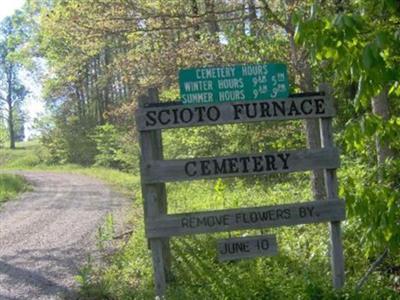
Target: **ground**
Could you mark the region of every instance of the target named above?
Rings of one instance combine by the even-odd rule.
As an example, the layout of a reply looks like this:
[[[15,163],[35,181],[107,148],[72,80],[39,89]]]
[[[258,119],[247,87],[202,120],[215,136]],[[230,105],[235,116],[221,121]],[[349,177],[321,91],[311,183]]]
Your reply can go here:
[[[81,267],[87,262],[89,255],[96,256],[96,233],[109,213],[122,217],[130,202],[113,192],[100,181],[81,175],[52,172],[20,172],[33,186],[33,191],[24,194],[15,201],[7,202],[0,211],[0,283],[0,299],[56,299],[61,297],[74,298],[77,284],[74,278],[78,273]]]

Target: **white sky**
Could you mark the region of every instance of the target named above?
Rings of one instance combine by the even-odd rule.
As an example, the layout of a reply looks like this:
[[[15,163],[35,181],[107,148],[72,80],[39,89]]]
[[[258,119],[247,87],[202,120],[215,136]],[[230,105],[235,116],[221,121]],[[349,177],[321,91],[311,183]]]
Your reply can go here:
[[[23,72],[21,79],[30,92],[30,93],[25,100],[25,110],[28,115],[27,122],[25,130],[25,134],[27,138],[33,135],[34,133],[31,128],[34,118],[44,111],[44,106],[40,96],[41,95],[40,84],[34,81],[27,73]],[[0,19],[1,21],[4,17],[12,15],[15,11],[23,6],[25,0],[0,0]]]
[[[2,19],[5,17],[13,14],[15,10],[21,7],[25,1],[23,0],[0,0],[0,19]]]

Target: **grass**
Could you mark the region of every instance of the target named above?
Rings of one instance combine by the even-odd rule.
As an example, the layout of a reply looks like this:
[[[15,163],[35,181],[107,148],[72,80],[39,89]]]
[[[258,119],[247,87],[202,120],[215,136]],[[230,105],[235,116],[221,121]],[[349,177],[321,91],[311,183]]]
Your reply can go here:
[[[362,244],[351,226],[344,226],[344,237],[347,277],[346,286],[340,294],[332,292],[328,248],[329,232],[326,224],[286,227],[261,231],[255,230],[175,238],[171,238],[173,279],[169,286],[167,299],[399,299],[398,295],[390,288],[389,279],[378,272],[373,273],[362,293],[357,295],[353,292],[355,284],[369,266],[369,262],[360,255]],[[174,184],[167,185],[170,213],[283,203],[288,203],[310,198],[308,176],[304,174],[293,174],[284,181],[274,178],[251,183],[243,180],[221,180]],[[83,298],[90,299],[153,299],[152,264],[145,236],[141,201],[136,201],[133,222],[135,230],[132,236],[114,256],[110,257],[106,266],[98,269],[92,269],[90,275],[82,276],[85,288],[81,290]],[[228,263],[217,262],[216,239],[251,234],[277,234],[279,253],[276,257],[251,259]]]
[[[136,175],[130,174],[107,168],[99,167],[86,167],[74,164],[55,165],[46,163],[46,153],[44,148],[40,145],[38,141],[29,141],[29,142],[16,143],[16,149],[13,150],[5,148],[0,148],[0,170],[20,170],[41,171],[64,172],[81,174],[91,176],[99,179],[109,184],[119,191],[128,196],[133,197],[134,193],[138,188],[140,178]]]
[[[331,286],[330,266],[328,255],[328,229],[326,224],[319,224],[264,230],[251,230],[238,233],[224,233],[175,238],[171,238],[173,279],[169,286],[167,299],[399,299],[398,295],[388,287],[390,283],[389,279],[378,272],[373,273],[362,293],[355,295],[354,290],[355,284],[369,266],[369,261],[360,255],[363,246],[352,226],[345,226],[343,234],[344,238],[347,276],[346,286],[341,293],[333,293]],[[227,180],[203,181],[167,185],[170,212],[172,213],[286,203],[309,199],[310,195],[307,174],[293,174],[283,181],[278,178],[270,178],[256,182],[240,180]],[[132,220],[135,230],[132,236],[114,256],[108,258],[108,265],[95,269],[80,278],[85,288],[81,290],[83,299],[150,299],[154,298],[153,289],[152,264],[145,236],[141,201],[136,201],[134,216]],[[260,258],[228,263],[219,263],[216,259],[216,239],[253,234],[272,234],[277,234],[279,255],[271,258]]]
[[[168,290],[168,299],[346,299],[400,299],[399,295],[393,289],[393,279],[381,272],[374,272],[360,294],[354,294],[354,287],[357,281],[368,268],[371,262],[363,256],[364,246],[356,227],[349,219],[343,225],[343,238],[346,261],[346,287],[339,293],[333,293],[331,285],[330,267],[328,255],[329,234],[327,224],[304,225],[266,230],[253,230],[174,238],[171,239],[172,262],[173,277]],[[76,165],[48,166],[43,163],[37,150],[39,145],[27,144],[14,151],[4,150],[8,158],[0,160],[0,167],[71,172],[93,176],[105,181],[135,200],[131,214],[133,233],[129,239],[121,240],[119,250],[112,255],[104,256],[105,264],[98,266],[89,264],[82,269],[77,279],[81,286],[81,299],[154,299],[153,276],[151,257],[144,231],[144,222],[139,176],[105,168],[85,168]],[[167,184],[169,212],[172,213],[288,203],[311,199],[308,173],[299,173],[286,176],[273,176],[257,180],[242,180],[234,179]],[[217,262],[216,239],[251,234],[277,234],[279,256],[244,260],[227,263]]]
[[[37,141],[32,141],[28,142],[16,143],[16,149],[12,150],[7,148],[0,148],[0,169],[30,169],[36,167],[40,165],[45,165],[44,161],[45,159],[43,150]]]
[[[0,205],[7,201],[12,199],[16,197],[17,195],[26,191],[29,190],[29,184],[21,177],[16,175],[4,174],[0,174]]]

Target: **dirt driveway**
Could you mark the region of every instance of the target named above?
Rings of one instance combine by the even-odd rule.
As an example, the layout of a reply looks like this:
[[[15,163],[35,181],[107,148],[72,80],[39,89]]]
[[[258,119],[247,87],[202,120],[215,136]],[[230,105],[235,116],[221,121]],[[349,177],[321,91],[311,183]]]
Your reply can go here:
[[[57,299],[61,298],[76,299],[74,290],[77,286],[74,277],[80,268],[87,260],[89,253],[96,255],[95,238],[98,227],[103,224],[105,216],[110,212],[118,216],[122,215],[129,205],[129,201],[112,192],[107,186],[94,179],[80,175],[44,172],[21,172],[33,185],[34,190],[23,195],[17,200],[6,203],[0,210],[0,300],[17,299]]]

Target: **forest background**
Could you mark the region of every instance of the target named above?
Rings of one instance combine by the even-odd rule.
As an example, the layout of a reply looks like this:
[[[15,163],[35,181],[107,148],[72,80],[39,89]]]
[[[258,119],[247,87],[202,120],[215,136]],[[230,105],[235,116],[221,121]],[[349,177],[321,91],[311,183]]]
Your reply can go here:
[[[334,125],[336,142],[342,153],[342,165],[339,175],[341,197],[346,199],[348,221],[344,224],[344,237],[347,283],[343,292],[333,293],[330,287],[326,225],[319,225],[279,231],[284,245],[279,258],[263,259],[222,266],[213,261],[211,237],[177,239],[173,249],[176,258],[175,277],[170,294],[179,299],[191,296],[236,299],[252,296],[255,300],[272,294],[274,299],[293,298],[293,294],[303,299],[348,298],[382,299],[399,297],[400,186],[400,104],[400,6],[398,1],[354,0],[350,1],[242,0],[231,1],[215,0],[84,0],[27,0],[23,8],[2,22],[0,30],[0,117],[5,121],[0,124],[4,147],[15,148],[15,141],[20,139],[24,121],[21,106],[28,92],[18,75],[21,70],[28,70],[41,81],[48,114],[36,120],[40,144],[23,163],[25,167],[60,166],[70,164],[114,169],[126,173],[136,191],[134,233],[123,248],[108,260],[107,266],[86,268],[79,278],[83,294],[89,297],[110,298],[151,297],[151,267],[144,241],[138,181],[139,150],[134,115],[138,96],[151,87],[159,89],[161,101],[179,100],[177,70],[187,67],[276,62],[287,64],[292,93],[316,91],[320,83],[330,83],[337,111]],[[206,127],[166,131],[163,137],[165,155],[168,159],[303,148],[320,146],[318,122],[288,122]],[[167,186],[173,197],[170,210],[176,212],[255,205],[324,197],[324,186],[315,174],[278,175],[261,178],[226,180]],[[380,263],[370,275],[367,270],[377,259]],[[181,266],[196,266],[190,271]]]

